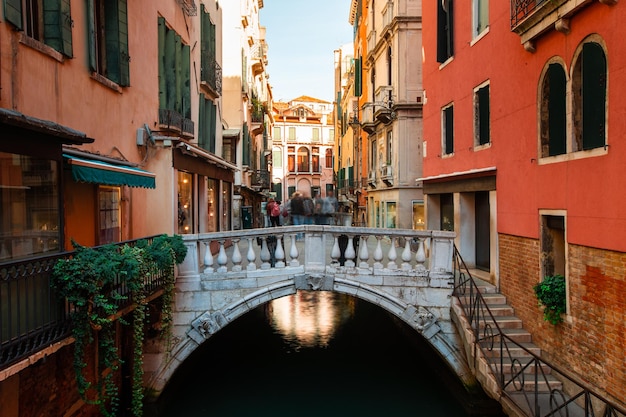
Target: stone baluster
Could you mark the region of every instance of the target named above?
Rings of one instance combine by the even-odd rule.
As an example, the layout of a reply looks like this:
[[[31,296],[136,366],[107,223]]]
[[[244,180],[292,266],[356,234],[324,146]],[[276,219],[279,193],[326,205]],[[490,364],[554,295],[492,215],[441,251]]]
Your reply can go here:
[[[393,270],[397,269],[396,258],[397,260],[397,254],[395,246],[396,244],[396,237],[392,235],[391,239],[391,243],[389,251],[387,257],[389,261],[387,265],[387,269]]]
[[[334,241],[330,256],[332,257],[331,265],[336,266],[340,265],[339,264],[339,260],[341,253],[339,246],[338,239],[338,235],[333,235],[334,239]]]
[[[369,254],[367,244],[368,236],[361,236],[361,240],[359,248],[359,256],[360,262],[359,267],[362,268],[368,268],[369,266],[368,262],[369,260]]]
[[[354,238],[352,235],[348,235],[348,241],[344,256],[345,258],[344,266],[349,267],[353,267],[355,266],[355,262],[356,254],[354,248]]]
[[[233,264],[232,271],[234,272],[238,272],[242,270],[242,257],[239,246],[240,239],[233,239],[233,247],[234,245],[232,257],[231,259]]]
[[[276,239],[275,261],[276,259],[275,266],[277,268],[284,268],[285,266],[285,255],[282,244],[282,240],[283,236],[282,235],[278,235],[276,237],[277,241]]]
[[[404,271],[408,271],[412,269],[411,266],[411,260],[412,258],[410,246],[410,239],[406,238],[408,239],[405,239],[405,246],[401,256],[402,256],[403,264],[402,262],[401,269]]]
[[[246,268],[249,272],[250,271],[256,270],[256,255],[253,246],[253,242],[254,238],[252,237],[248,237],[247,240],[248,240],[248,244],[247,259],[248,263]]]
[[[418,249],[416,253],[415,260],[416,258],[416,265],[415,269],[419,271],[425,271],[426,269],[424,265],[426,259],[424,247],[424,240],[422,239],[417,239],[418,241]]]
[[[290,257],[289,266],[294,267],[300,266],[299,265],[299,260],[298,262],[299,253],[298,249],[296,245],[296,239],[297,235],[296,234],[292,234],[290,235],[291,239],[291,246],[289,254]]]
[[[381,242],[382,236],[380,235],[376,235],[377,243],[376,249],[375,249],[373,257],[374,257],[374,269],[382,269],[383,267],[382,261],[383,257],[382,247],[381,246]]]
[[[210,245],[211,241],[206,241],[204,242],[203,242],[205,246],[204,263],[204,273],[212,273],[214,272],[213,263],[214,261]]]
[[[271,267],[270,261],[271,257],[267,244],[267,238],[268,237],[265,236],[261,237],[262,245],[260,254],[260,258],[262,262],[261,269],[263,270],[270,269]]]
[[[227,272],[227,268],[226,266],[228,261],[228,257],[227,257],[224,245],[225,245],[225,241],[224,240],[220,240],[218,241],[219,245],[219,251],[217,259],[217,262],[219,266],[217,270],[217,272],[223,273]]]

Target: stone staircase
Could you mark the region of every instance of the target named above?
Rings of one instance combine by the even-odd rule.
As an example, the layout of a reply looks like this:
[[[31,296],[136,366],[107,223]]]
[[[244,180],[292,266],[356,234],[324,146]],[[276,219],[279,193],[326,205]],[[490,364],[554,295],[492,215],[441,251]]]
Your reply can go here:
[[[513,395],[534,395],[536,385],[539,396],[548,396],[551,391],[555,389],[562,390],[562,382],[553,376],[550,368],[537,362],[529,352],[537,356],[541,357],[541,349],[532,342],[532,335],[523,328],[522,320],[515,316],[515,310],[508,304],[505,296],[497,292],[496,287],[479,279],[475,279],[478,288],[491,314],[479,325],[481,336],[498,333],[490,319],[492,315],[501,333],[508,337],[502,339],[498,337],[491,339],[483,337],[479,344],[495,378],[505,382],[505,391]],[[468,302],[469,297],[465,297],[462,301]],[[484,331],[489,326],[491,330]]]

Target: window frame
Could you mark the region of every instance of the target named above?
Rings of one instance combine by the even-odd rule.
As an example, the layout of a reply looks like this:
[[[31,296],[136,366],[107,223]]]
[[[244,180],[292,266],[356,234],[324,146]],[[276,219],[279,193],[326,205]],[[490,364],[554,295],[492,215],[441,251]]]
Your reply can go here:
[[[491,136],[490,93],[490,82],[487,81],[474,88],[473,100],[474,104],[474,150],[478,150],[490,147],[492,141]]]
[[[442,157],[448,157],[454,155],[454,103],[450,103],[441,108],[441,153]]]

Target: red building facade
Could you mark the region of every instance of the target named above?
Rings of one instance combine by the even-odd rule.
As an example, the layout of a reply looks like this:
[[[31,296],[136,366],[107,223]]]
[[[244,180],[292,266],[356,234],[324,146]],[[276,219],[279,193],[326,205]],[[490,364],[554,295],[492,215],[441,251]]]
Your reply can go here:
[[[426,200],[428,229],[456,230],[458,249],[477,275],[499,286],[547,358],[577,374],[584,382],[605,392],[619,404],[626,398],[625,330],[626,292],[626,213],[623,194],[626,178],[623,172],[626,101],[623,97],[626,57],[621,46],[624,33],[621,23],[626,15],[626,6],[615,1],[548,1],[512,2],[479,0],[423,2],[424,87],[427,93],[424,108],[424,176],[416,180],[423,183]],[[567,313],[558,327],[544,322],[532,288],[546,275],[564,275],[567,283]]]

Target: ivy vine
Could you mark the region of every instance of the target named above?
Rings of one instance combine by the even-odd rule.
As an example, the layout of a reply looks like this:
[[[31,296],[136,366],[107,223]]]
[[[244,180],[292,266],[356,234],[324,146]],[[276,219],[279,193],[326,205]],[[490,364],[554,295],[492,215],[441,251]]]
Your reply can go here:
[[[122,362],[115,341],[115,324],[120,302],[131,298],[134,307],[132,319],[133,337],[133,382],[131,408],[134,416],[141,417],[143,408],[143,355],[144,327],[147,315],[145,278],[151,274],[163,273],[163,319],[171,322],[171,307],[174,285],[174,265],[179,264],[184,260],[187,250],[180,236],[161,235],[149,242],[145,240],[138,241],[134,246],[125,245],[121,246],[107,245],[96,248],[84,247],[72,241],[76,253],[69,259],[59,260],[53,270],[52,283],[60,298],[65,299],[72,309],[74,348],[74,366],[78,391],[85,402],[99,406],[102,415],[106,417],[116,416],[120,405],[119,391],[114,377]],[[98,350],[99,362],[96,366],[96,377],[91,381],[86,375],[86,350],[90,346]],[[121,317],[119,323],[128,324]]]
[[[540,282],[533,287],[536,296],[537,296],[540,306],[544,306],[543,314],[544,316],[544,320],[556,325],[563,321],[562,314],[566,312],[566,291],[565,278],[561,275],[555,275],[553,276],[546,276],[543,281]]]

